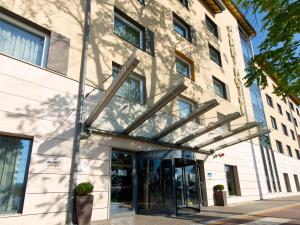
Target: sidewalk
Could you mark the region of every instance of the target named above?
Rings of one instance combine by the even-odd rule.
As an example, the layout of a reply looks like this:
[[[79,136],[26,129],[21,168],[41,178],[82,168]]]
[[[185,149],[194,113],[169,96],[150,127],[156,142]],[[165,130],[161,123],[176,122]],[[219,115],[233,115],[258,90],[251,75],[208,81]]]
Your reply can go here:
[[[174,218],[158,215],[160,216],[154,215],[149,216],[143,215],[138,215],[127,217],[120,218],[107,221],[103,221],[93,222],[92,225],[180,225],[215,224],[230,224],[222,222],[223,221],[230,220],[235,218],[248,217],[260,214],[260,215],[267,214],[273,211],[283,210],[290,207],[296,206],[300,206],[300,195],[296,195],[298,196],[285,197],[265,200],[249,202],[241,204],[237,204],[225,207],[212,206],[208,207],[203,207],[200,213],[195,215],[181,216]]]

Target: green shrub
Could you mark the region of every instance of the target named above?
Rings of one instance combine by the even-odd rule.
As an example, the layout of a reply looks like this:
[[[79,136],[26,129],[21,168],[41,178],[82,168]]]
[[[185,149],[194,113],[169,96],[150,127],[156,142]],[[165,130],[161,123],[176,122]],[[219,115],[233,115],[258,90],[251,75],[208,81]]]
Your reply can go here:
[[[224,189],[224,185],[220,184],[216,185],[213,187],[214,192],[215,191],[223,191]]]
[[[79,184],[75,187],[74,192],[76,196],[83,196],[91,194],[93,191],[94,186],[89,182],[84,182]]]

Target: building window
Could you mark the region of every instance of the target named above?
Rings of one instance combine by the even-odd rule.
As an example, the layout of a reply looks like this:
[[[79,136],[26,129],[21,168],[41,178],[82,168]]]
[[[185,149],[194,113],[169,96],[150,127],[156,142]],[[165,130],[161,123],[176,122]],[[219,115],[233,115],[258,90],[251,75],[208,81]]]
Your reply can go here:
[[[239,181],[238,177],[237,168],[236,166],[226,165],[225,164],[226,181],[227,179],[228,193],[230,195],[240,195],[239,185]]]
[[[270,118],[271,118],[272,127],[275,129],[278,129],[276,119],[275,118],[271,116]]]
[[[288,145],[287,144],[287,148],[289,155],[289,156],[293,157],[292,151],[290,146]]]
[[[190,34],[190,27],[187,23],[174,13],[173,14],[173,23],[174,31],[175,31],[180,35],[189,41],[191,41]]]
[[[25,188],[28,170],[29,159],[31,152],[32,141],[30,140],[20,138],[5,136],[0,135],[0,174],[3,174],[0,177],[0,213],[21,213],[25,192]]]
[[[282,115],[283,114],[282,107],[278,104],[277,103],[277,108],[279,113]]]
[[[296,108],[297,115],[300,116],[299,111],[299,110],[300,109]]]
[[[136,0],[139,2],[144,5],[145,3],[145,1],[143,0]]]
[[[226,87],[225,83],[224,83],[218,79],[214,77],[213,76],[213,81],[214,93],[219,96],[225,99],[227,99]]]
[[[288,174],[287,173],[283,173],[286,186],[287,192],[291,192],[291,190],[292,192],[291,187]]]
[[[187,8],[188,8],[188,0],[179,0],[180,3]]]
[[[297,157],[300,161],[300,151],[299,150],[295,150],[296,152]]]
[[[281,153],[285,153],[283,151],[283,147],[281,142],[277,140],[276,139],[276,144],[278,152]]]
[[[193,80],[195,80],[194,75],[194,65],[192,60],[185,56],[181,53],[177,51],[175,51],[176,56],[175,61],[176,67],[176,71],[180,74],[184,76]]]
[[[266,93],[266,96],[267,104],[272,107],[273,107],[273,103],[272,98],[268,95]]]
[[[282,124],[281,123],[282,127],[282,130],[285,135],[288,136],[288,133],[286,125]]]
[[[293,130],[290,130],[291,135],[294,141],[295,140],[296,140],[295,134]]]
[[[182,98],[178,98],[178,106],[179,114],[179,118],[186,118],[193,110],[193,104],[187,100],[186,100]]]
[[[298,177],[295,173],[294,176],[294,178],[297,192],[300,192],[300,186]]]
[[[0,13],[0,52],[2,53],[38,66],[43,66],[44,68],[47,64],[47,59],[49,44],[49,36],[31,27],[16,20],[6,16]]]
[[[139,77],[139,76],[133,74],[129,76],[129,77],[123,84],[119,89],[117,92],[117,95],[125,98],[131,101],[136,102],[142,104],[144,103],[144,79]],[[117,75],[119,71],[119,69],[117,66],[113,66],[113,73],[112,75],[114,79]]]
[[[239,31],[241,42],[242,49],[243,55],[244,60],[246,68],[248,65],[248,63],[253,56],[251,44],[251,41],[247,34],[239,26]]]
[[[209,51],[210,59],[220,66],[222,67],[221,57],[220,52],[211,45],[209,43]]]
[[[290,113],[286,112],[287,117],[290,122],[292,121]]]
[[[144,40],[144,31],[135,24],[127,20],[116,12],[115,11],[114,22],[114,33],[123,39],[134,45],[139,48],[144,49],[143,38]]]
[[[206,25],[208,29],[214,36],[218,38],[218,28],[216,24],[211,20],[213,19],[210,19],[206,14]]]
[[[298,127],[298,124],[296,119],[294,117],[293,120],[296,127]]]
[[[290,108],[294,111],[295,110],[294,107],[293,103],[292,103],[289,101]]]

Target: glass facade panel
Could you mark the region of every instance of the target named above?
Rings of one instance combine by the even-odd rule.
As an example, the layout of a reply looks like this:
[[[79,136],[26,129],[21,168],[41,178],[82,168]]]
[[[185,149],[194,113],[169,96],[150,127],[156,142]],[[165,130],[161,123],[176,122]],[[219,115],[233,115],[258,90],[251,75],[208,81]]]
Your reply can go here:
[[[22,209],[22,204],[24,196],[25,188],[25,182],[27,174],[29,158],[30,156],[32,141],[20,138],[10,137],[4,136],[0,136],[0,213],[20,213]]]
[[[225,170],[227,182],[228,190],[228,194],[231,195],[237,195],[237,191],[236,186],[234,174],[233,166],[225,165]]]
[[[0,20],[0,52],[6,54],[10,56],[36,65],[41,66],[42,62],[42,58],[45,38],[32,33],[1,19]]]

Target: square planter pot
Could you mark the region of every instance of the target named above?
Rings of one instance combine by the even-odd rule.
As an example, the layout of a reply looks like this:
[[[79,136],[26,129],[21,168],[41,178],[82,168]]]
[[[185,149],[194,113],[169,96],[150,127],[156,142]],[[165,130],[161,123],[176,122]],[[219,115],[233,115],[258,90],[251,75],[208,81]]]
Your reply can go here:
[[[215,205],[218,206],[226,206],[227,204],[227,195],[226,191],[215,191],[214,193],[214,197]]]
[[[80,225],[89,225],[91,220],[92,213],[93,207],[93,201],[94,197],[93,195],[90,195],[86,196],[76,196],[76,216],[77,224]]]

